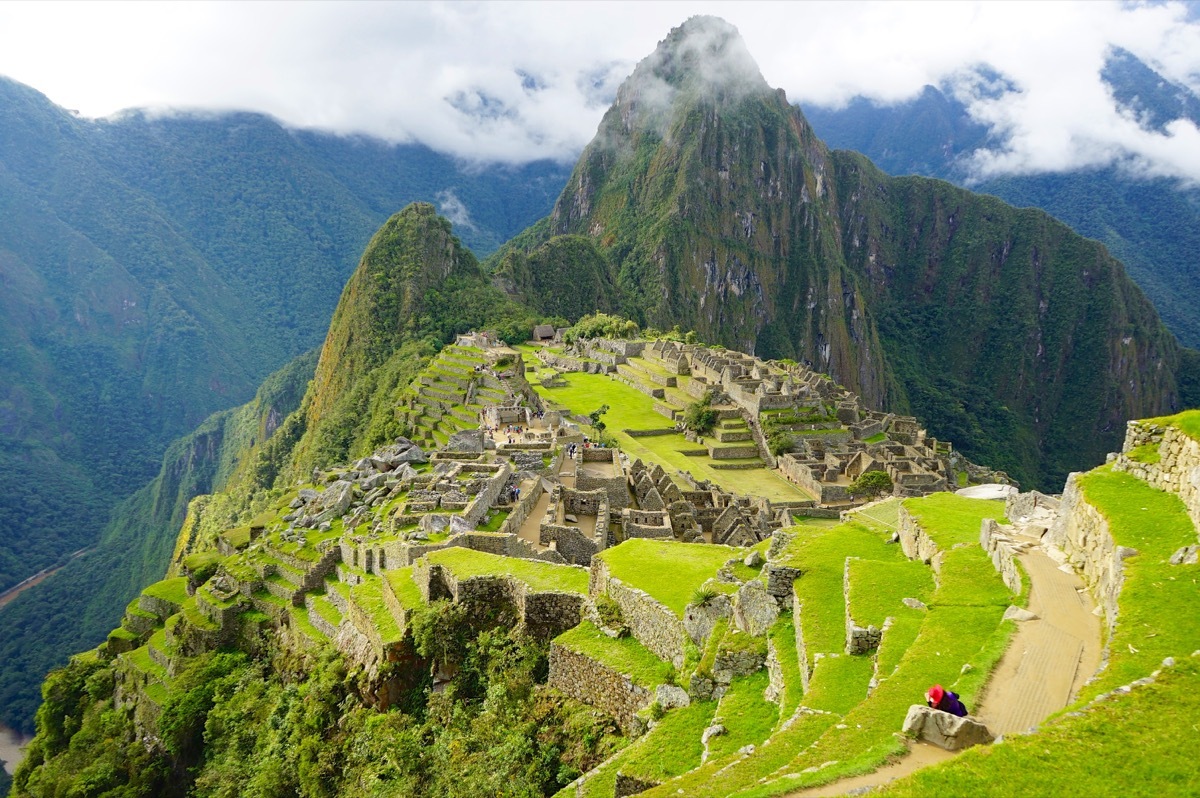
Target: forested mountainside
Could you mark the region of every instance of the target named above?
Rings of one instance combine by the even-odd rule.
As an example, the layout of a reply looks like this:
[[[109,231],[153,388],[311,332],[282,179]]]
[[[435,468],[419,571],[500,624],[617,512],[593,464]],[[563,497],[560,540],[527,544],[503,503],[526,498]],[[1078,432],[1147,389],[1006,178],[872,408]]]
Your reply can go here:
[[[215,413],[194,431],[170,444],[156,477],[116,506],[90,553],[70,562],[50,579],[25,592],[0,612],[0,722],[14,729],[32,733],[34,712],[40,702],[40,685],[47,670],[62,665],[71,654],[103,641],[128,602],[147,584],[162,578],[192,499],[221,490],[238,474],[266,475],[277,467],[273,447],[263,445],[298,407],[311,379],[316,360],[316,351],[300,356],[265,380],[252,401],[240,407]],[[229,518],[235,515],[217,504],[211,515]],[[208,505],[214,500],[202,498],[195,500]]]
[[[0,499],[0,525],[12,531],[0,543],[0,591],[94,542],[113,505],[152,478],[167,444],[217,410],[244,403],[267,374],[320,342],[340,290],[369,238],[387,217],[413,200],[437,201],[457,221],[462,239],[484,254],[547,211],[565,179],[567,168],[550,163],[469,169],[424,147],[290,130],[267,117],[251,114],[151,117],[135,111],[108,120],[81,120],[26,86],[0,77],[0,326],[0,473],[8,487]]]
[[[1018,207],[1039,207],[1086,236],[1104,243],[1153,303],[1166,325],[1189,347],[1200,346],[1200,192],[1173,179],[1145,177],[1118,167],[980,179],[973,178],[968,160],[977,149],[997,146],[986,126],[974,121],[951,86],[927,87],[916,99],[894,105],[879,105],[860,97],[839,109],[805,105],[804,113],[818,134],[831,147],[861,152],[891,175],[915,174],[945,179],[1001,198]],[[1200,125],[1200,99],[1187,87],[1164,78],[1128,51],[1113,50],[1101,74],[1117,102],[1147,129],[1162,131],[1166,123],[1179,118]],[[1001,80],[1003,76],[988,74],[991,84]]]
[[[797,359],[827,372],[877,406],[912,413],[974,460],[1003,469],[1027,486],[1054,486],[1070,471],[1094,464],[1118,444],[1125,419],[1177,409],[1196,390],[1197,354],[1180,346],[1115,258],[1039,210],[1021,210],[933,179],[888,177],[859,154],[827,150],[801,112],[764,81],[733,27],[697,17],[675,31],[626,80],[550,214],[497,252],[490,262],[501,285],[542,313],[570,315],[585,301],[660,328],[694,329],[701,338],[768,357]]]

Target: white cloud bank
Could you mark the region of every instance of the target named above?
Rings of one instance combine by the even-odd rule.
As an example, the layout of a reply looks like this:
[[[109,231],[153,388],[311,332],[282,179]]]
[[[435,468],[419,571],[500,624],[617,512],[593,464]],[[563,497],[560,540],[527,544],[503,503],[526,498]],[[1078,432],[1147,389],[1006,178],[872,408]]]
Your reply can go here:
[[[676,3],[254,3],[38,3],[0,2],[0,73],[29,84],[62,105],[90,116],[109,115],[124,107],[246,109],[269,113],[292,125],[368,134],[395,141],[419,141],[470,160],[524,161],[541,157],[569,160],[589,141],[618,84],[667,32],[690,14],[715,14],[738,26],[769,84],[784,88],[793,101],[836,105],[861,94],[885,103],[903,100],[981,63],[1010,77],[1019,91],[970,102],[971,113],[1001,133],[1002,147],[977,154],[972,164],[983,174],[1063,170],[1117,163],[1154,174],[1200,181],[1200,132],[1189,122],[1175,122],[1160,133],[1146,130],[1119,111],[1098,75],[1111,46],[1124,47],[1175,82],[1200,89],[1200,23],[1189,21],[1185,5],[1084,2]]]

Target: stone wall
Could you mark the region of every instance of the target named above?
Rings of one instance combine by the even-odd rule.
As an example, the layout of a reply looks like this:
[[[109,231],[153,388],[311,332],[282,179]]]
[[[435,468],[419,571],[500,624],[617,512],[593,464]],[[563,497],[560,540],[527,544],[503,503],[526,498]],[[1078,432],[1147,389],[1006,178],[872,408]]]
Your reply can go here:
[[[1129,421],[1127,427],[1127,433],[1122,453],[1116,459],[1114,468],[1144,480],[1153,487],[1179,495],[1195,527],[1200,533],[1200,443],[1174,427],[1165,427],[1144,421]],[[1155,463],[1144,463],[1128,457],[1130,450],[1142,446],[1155,446],[1160,460]]]
[[[1017,564],[1016,551],[1001,532],[1012,527],[1002,527],[995,519],[984,519],[981,525],[980,538],[980,545],[991,558],[993,564],[1006,586],[1016,595],[1020,595],[1022,588],[1022,578],[1020,569]]]
[[[590,565],[594,556],[600,549],[595,541],[585,536],[581,530],[577,527],[556,524],[542,523],[539,529],[539,543],[544,546],[553,546],[554,550],[563,557],[566,562],[577,565],[586,566]]]
[[[451,570],[422,560],[414,568],[413,576],[423,598],[427,602],[441,598],[447,598],[462,605],[478,622],[496,621],[496,610],[507,610],[513,613],[515,621],[533,635],[541,638],[553,637],[578,625],[582,621],[584,598],[580,594],[550,591],[532,591],[523,581],[507,575],[485,575],[459,579]]]
[[[556,643],[552,643],[550,648],[548,685],[568,696],[598,709],[612,716],[626,734],[638,731],[641,727],[635,714],[653,701],[653,695],[645,689],[632,683],[626,676],[584,655],[567,649]]]
[[[632,635],[648,649],[677,668],[682,668],[684,663],[684,641],[687,636],[682,621],[671,610],[642,590],[629,586],[609,574],[607,564],[599,556],[592,561],[589,583],[589,594],[594,598],[607,594],[620,608],[622,616]]]
[[[1124,579],[1123,560],[1136,554],[1135,550],[1116,545],[1104,516],[1088,502],[1078,484],[1078,473],[1072,473],[1068,478],[1064,491],[1059,515],[1047,534],[1047,540],[1066,554],[1069,562],[1081,574],[1098,606],[1102,607],[1110,637],[1115,625],[1118,612],[1118,600]]]
[[[910,559],[932,564],[935,556],[939,551],[937,546],[903,504],[898,507],[898,521],[899,541],[905,555]]]

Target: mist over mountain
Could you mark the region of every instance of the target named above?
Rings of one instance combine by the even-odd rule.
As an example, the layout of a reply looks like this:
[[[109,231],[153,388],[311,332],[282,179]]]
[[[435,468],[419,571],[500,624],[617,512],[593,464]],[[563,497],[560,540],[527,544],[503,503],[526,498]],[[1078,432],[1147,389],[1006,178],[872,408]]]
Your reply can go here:
[[[916,174],[944,179],[983,193],[993,194],[1017,206],[1042,208],[1080,233],[1104,243],[1151,300],[1169,328],[1188,346],[1200,346],[1200,189],[1177,180],[1146,175],[1135,162],[1057,172],[981,177],[976,170],[976,153],[998,149],[1003,137],[973,117],[961,85],[948,83],[938,87],[928,86],[916,99],[895,105],[881,105],[861,97],[838,109],[807,105],[803,112],[830,147],[862,152],[884,171],[894,175]],[[1184,85],[1167,79],[1127,51],[1114,48],[1100,73],[1119,107],[1144,130],[1161,132],[1174,120],[1200,125],[1200,99]],[[982,67],[968,83],[985,83],[1005,92],[1015,90],[1003,77]]]
[[[620,311],[654,327],[694,329],[702,338],[767,357],[798,359],[832,375],[877,406],[912,412],[935,432],[954,440],[969,457],[1006,470],[1027,485],[1053,485],[1078,468],[1098,462],[1119,441],[1125,419],[1179,408],[1194,376],[1193,354],[1180,348],[1117,260],[1042,212],[1018,210],[994,199],[921,178],[890,178],[860,155],[827,149],[803,114],[763,80],[732,25],[698,16],[673,31],[624,83],[549,216],[497,252],[492,263],[502,284],[545,313],[568,314],[575,300],[559,286],[613,286],[589,293],[602,309]],[[980,142],[980,128],[962,122],[952,105],[927,92],[919,117],[893,124],[895,131],[939,129],[945,141]],[[935,150],[929,147],[914,158],[932,162]]]

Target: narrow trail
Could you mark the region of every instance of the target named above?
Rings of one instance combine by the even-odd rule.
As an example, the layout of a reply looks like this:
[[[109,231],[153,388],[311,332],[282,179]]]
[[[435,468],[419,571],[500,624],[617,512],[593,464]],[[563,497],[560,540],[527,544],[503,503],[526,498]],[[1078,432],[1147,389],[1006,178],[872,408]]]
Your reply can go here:
[[[1079,576],[1065,570],[1032,538],[1014,535],[1013,540],[1027,547],[1017,555],[1030,581],[1029,610],[1038,618],[1019,623],[1008,648],[996,668],[974,715],[983,721],[995,736],[1021,734],[1034,730],[1046,717],[1068,705],[1101,663],[1100,620],[1093,613],[1094,605]],[[952,759],[956,754],[925,743],[912,743],[908,755],[873,772],[818,787],[788,793],[786,798],[812,798],[841,795],[882,785],[907,776],[920,769]]]
[[[1020,622],[1008,649],[998,665],[976,713],[996,736],[1025,733],[1037,726],[1049,715],[1070,703],[1084,683],[1100,667],[1100,619],[1093,614],[1093,604],[1080,578],[1073,572],[1067,573],[1041,548],[1032,546],[1018,556],[1029,577],[1031,586],[1028,609],[1039,617],[1035,620]],[[1035,540],[1016,536],[1018,542],[1036,544]]]
[[[44,581],[62,569],[67,563],[43,570],[25,580],[0,594],[0,608],[2,608],[17,598],[20,594]],[[90,548],[85,548],[72,553],[71,560],[75,559],[90,551]]]

